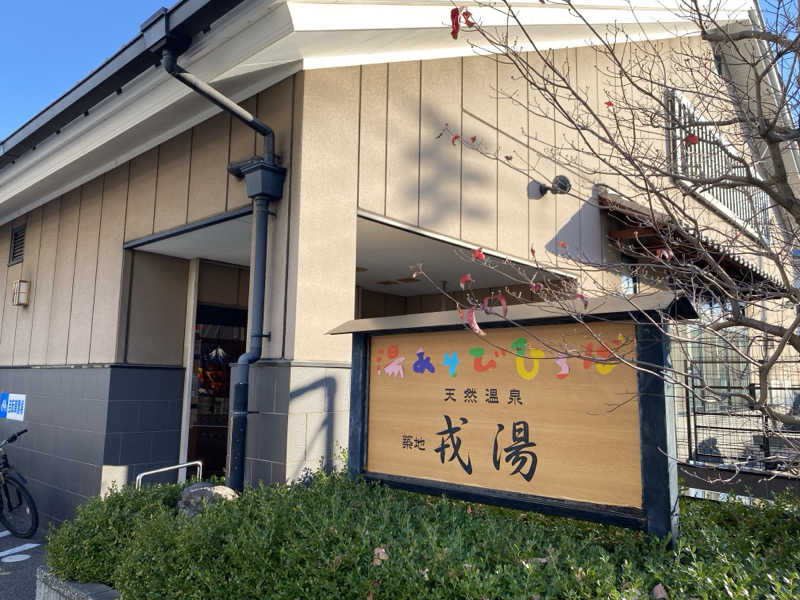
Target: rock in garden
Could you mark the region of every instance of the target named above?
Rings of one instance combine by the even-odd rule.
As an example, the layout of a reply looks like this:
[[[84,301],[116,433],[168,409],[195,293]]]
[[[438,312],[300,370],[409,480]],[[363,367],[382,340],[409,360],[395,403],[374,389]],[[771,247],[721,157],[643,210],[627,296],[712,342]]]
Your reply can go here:
[[[663,584],[659,583],[653,588],[652,593],[654,600],[669,600],[669,596]]]
[[[235,499],[238,495],[234,490],[226,486],[200,482],[186,487],[183,491],[180,499],[177,504],[177,507],[185,516],[192,517],[200,513],[204,510],[205,506],[213,504],[222,500],[230,500]]]

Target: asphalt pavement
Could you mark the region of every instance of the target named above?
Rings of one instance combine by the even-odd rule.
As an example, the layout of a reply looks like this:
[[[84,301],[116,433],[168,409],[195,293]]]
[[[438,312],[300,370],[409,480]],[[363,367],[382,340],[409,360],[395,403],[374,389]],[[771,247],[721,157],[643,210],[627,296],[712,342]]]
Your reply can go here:
[[[0,600],[35,600],[35,580],[37,567],[44,564],[44,555],[45,535],[44,528],[40,527],[35,536],[29,539],[21,539],[13,536],[0,523]]]

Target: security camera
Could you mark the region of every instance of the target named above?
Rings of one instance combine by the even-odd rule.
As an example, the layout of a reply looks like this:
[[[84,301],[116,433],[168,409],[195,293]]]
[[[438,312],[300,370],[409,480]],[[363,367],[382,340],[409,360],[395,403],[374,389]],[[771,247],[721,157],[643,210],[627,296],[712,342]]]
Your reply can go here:
[[[571,189],[571,184],[569,180],[566,176],[558,175],[554,178],[549,190],[554,194],[564,194],[568,193]]]
[[[553,194],[567,194],[571,189],[571,184],[568,178],[562,175],[557,175],[553,180],[550,186],[537,182],[532,181],[528,187],[528,195],[529,199],[538,199],[544,196],[547,192],[551,192]]]

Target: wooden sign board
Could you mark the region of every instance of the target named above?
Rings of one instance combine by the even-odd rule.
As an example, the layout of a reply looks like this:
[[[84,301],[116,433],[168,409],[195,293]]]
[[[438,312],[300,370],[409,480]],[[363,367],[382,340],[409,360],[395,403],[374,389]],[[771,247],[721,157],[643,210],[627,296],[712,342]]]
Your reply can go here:
[[[536,327],[537,341],[515,327],[491,331],[491,346],[467,330],[375,336],[371,339],[366,471],[398,475],[562,499],[641,508],[642,496],[636,370],[624,364],[604,364],[572,358],[558,359],[551,349],[565,347],[594,354],[610,355],[596,340],[590,339],[585,327],[573,324]],[[620,345],[634,357],[635,337],[632,323],[603,323],[592,329],[602,342]],[[531,358],[518,357],[502,349],[519,349]]]
[[[656,327],[638,326],[631,321],[614,320],[588,326],[573,321],[555,324],[491,328],[484,339],[465,329],[355,334],[350,439],[351,472],[407,488],[645,529],[657,534],[677,533],[672,497],[675,487],[667,457],[669,430],[663,380],[636,370],[630,363],[647,359],[650,364],[664,364],[664,340]],[[613,360],[610,348],[623,360]]]

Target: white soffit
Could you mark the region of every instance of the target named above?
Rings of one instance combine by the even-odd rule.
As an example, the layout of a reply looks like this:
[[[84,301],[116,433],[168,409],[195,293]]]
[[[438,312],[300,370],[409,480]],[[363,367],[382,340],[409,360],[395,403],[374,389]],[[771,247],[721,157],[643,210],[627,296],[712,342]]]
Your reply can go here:
[[[198,258],[245,266],[249,266],[250,260],[250,239],[252,223],[252,215],[246,215],[241,217],[215,224],[137,247],[138,250],[186,259]]]
[[[479,35],[464,29],[456,41],[449,34],[449,13],[454,5],[449,2],[334,1],[324,2],[294,0],[287,3],[293,32],[271,46],[267,46],[223,76],[230,76],[294,60],[303,60],[303,69],[309,69],[412,60],[436,59],[474,54],[481,43]],[[621,0],[607,0],[602,3],[586,2],[574,4],[589,24],[603,35],[609,34],[611,25],[623,29],[630,40],[661,39],[697,33],[697,28],[679,13],[678,3],[673,0],[658,1],[648,0],[629,3]],[[591,44],[596,35],[565,4],[558,2],[511,2],[527,33],[541,49],[582,46]],[[496,27],[505,31],[509,24],[505,13],[490,6],[465,2],[475,19],[487,27]],[[736,0],[720,0],[718,14],[721,22],[745,18],[753,4]],[[508,40],[522,52],[532,47],[519,27],[508,27]]]
[[[357,223],[356,285],[368,290],[398,296],[413,296],[439,293],[435,286],[422,277],[408,282],[413,272],[412,265],[422,264],[425,273],[435,282],[449,291],[458,290],[461,276],[469,272],[475,280],[475,287],[502,289],[507,286],[522,283],[515,269],[520,269],[538,281],[543,281],[560,278],[558,274],[539,269],[526,261],[512,260],[512,266],[503,265],[503,257],[487,250],[486,254],[495,263],[501,264],[496,269],[488,268],[484,264],[471,260],[473,247],[464,247],[463,242],[449,243],[445,238],[422,231],[416,232],[359,216]]]

